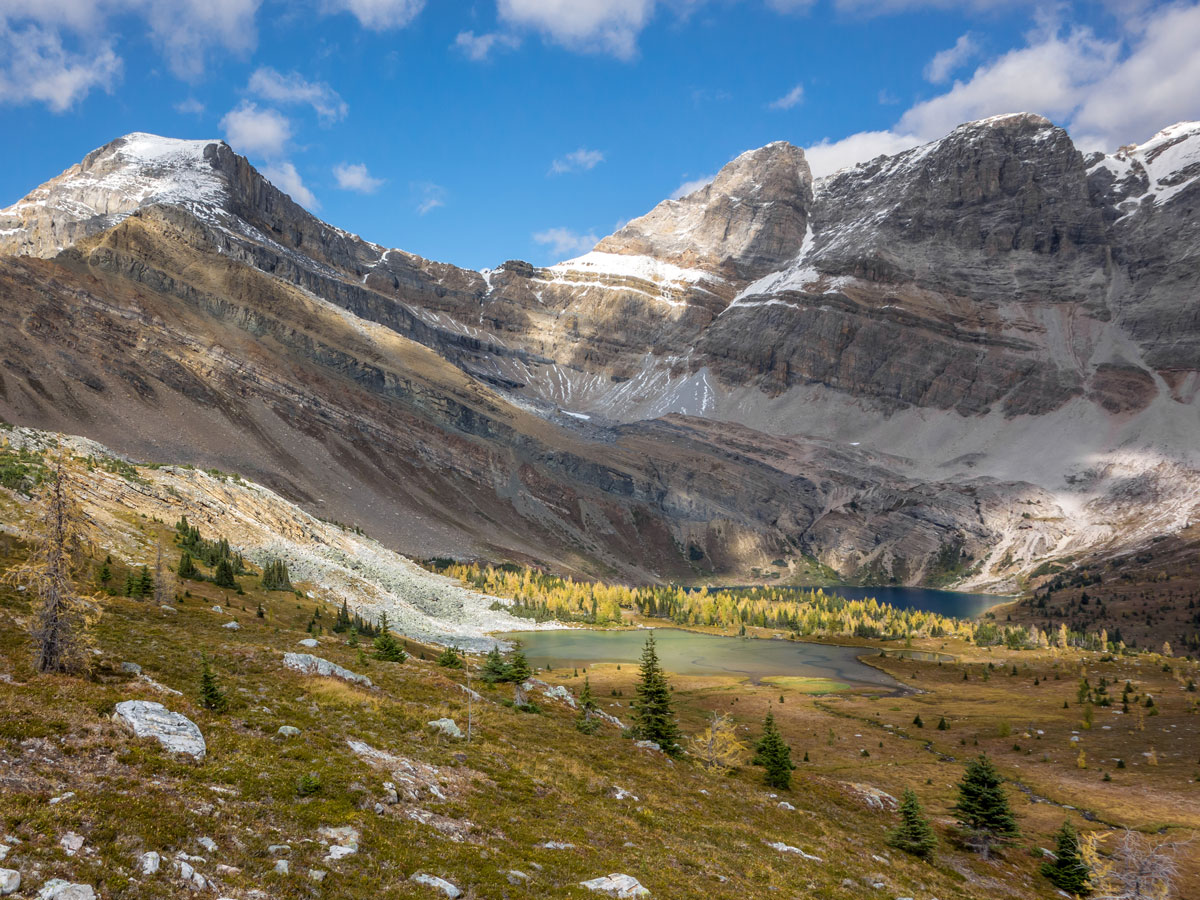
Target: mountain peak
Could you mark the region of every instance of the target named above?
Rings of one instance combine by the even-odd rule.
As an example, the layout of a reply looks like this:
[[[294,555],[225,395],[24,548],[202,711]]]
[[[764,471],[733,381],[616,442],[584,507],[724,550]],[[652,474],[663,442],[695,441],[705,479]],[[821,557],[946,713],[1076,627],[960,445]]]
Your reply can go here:
[[[680,198],[666,200],[598,244],[595,251],[608,254],[652,257],[686,269],[696,269],[736,281],[750,280],[776,268],[796,253],[805,235],[808,208],[812,198],[812,177],[802,150],[783,140],[741,154],[725,165],[710,183]]]
[[[0,210],[0,253],[51,256],[81,238],[112,226],[141,207],[162,202],[196,209],[221,205],[228,198],[229,184],[221,155],[234,156],[224,142],[213,140],[181,140],[136,131],[116,139],[89,153],[83,160],[6,209]]]

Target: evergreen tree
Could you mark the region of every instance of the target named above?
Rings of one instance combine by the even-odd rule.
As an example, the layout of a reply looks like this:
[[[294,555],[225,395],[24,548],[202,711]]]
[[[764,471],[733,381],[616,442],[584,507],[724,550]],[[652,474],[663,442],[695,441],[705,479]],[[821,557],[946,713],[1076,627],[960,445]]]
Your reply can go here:
[[[233,569],[230,561],[226,558],[222,558],[217,562],[213,578],[213,583],[219,587],[231,589],[236,589],[238,586],[234,578]]]
[[[959,798],[952,810],[957,813],[957,818],[967,844],[979,850],[984,859],[988,858],[992,847],[1010,843],[1019,831],[1003,787],[1003,779],[985,753],[968,764],[959,788]]]
[[[949,729],[948,722],[947,724],[946,720],[944,716],[939,719],[937,727],[938,730],[945,731]]]
[[[185,549],[181,553],[177,569],[177,573],[180,578],[194,580],[198,580],[202,577],[197,567],[195,565],[191,553]]]
[[[772,712],[769,709],[764,722],[764,733],[757,745],[753,763],[764,767],[764,784],[782,790],[789,790],[791,786],[791,774],[794,767],[790,758],[790,750],[778,729]]]
[[[900,825],[888,834],[888,843],[895,848],[928,861],[932,859],[937,843],[937,838],[924,814],[922,807],[915,793],[910,789],[905,789],[899,809],[901,820]]]
[[[353,647],[359,647],[358,629],[352,626],[351,626],[350,635],[346,645]]]
[[[1055,860],[1044,862],[1041,868],[1042,874],[1054,885],[1067,893],[1075,895],[1085,895],[1090,892],[1089,881],[1090,869],[1082,859],[1078,832],[1068,818],[1056,834]]]
[[[449,668],[458,669],[463,668],[463,662],[456,648],[452,646],[447,646],[438,657],[437,661],[438,665]]]
[[[636,698],[633,702],[634,720],[633,732],[638,739],[656,742],[665,753],[676,755],[680,752],[678,727],[672,710],[669,684],[659,663],[654,636],[652,631],[647,637],[640,667],[640,680],[636,689]]]
[[[268,591],[294,591],[286,564],[282,559],[268,561],[264,566],[261,581],[262,589]]]
[[[222,712],[228,707],[228,700],[218,684],[216,676],[211,667],[208,657],[203,656],[200,690],[201,698],[201,705],[214,712]]]
[[[338,612],[332,630],[335,633],[344,633],[352,629],[352,621],[349,613],[347,601],[343,599],[343,603]]]
[[[130,570],[126,576],[124,588],[124,596],[137,598],[140,587],[139,581],[133,570]]]
[[[492,684],[507,680],[511,669],[504,661],[498,646],[494,645],[487,655],[480,672],[480,678],[487,683]]]
[[[111,556],[107,556],[98,573],[98,580],[103,587],[107,587],[109,582],[112,578],[111,560]]]
[[[586,734],[592,734],[597,730],[599,723],[598,717],[595,715],[599,708],[591,690],[589,677],[585,675],[585,683],[578,698],[578,713],[575,724],[579,731]]]
[[[374,639],[375,658],[383,661],[396,662],[404,662],[407,658],[407,654],[400,643],[387,625],[385,614],[381,620],[381,633]]]
[[[143,565],[138,575],[138,596],[143,597],[152,596],[154,592],[154,580],[147,565]]]
[[[919,728],[923,728],[924,724],[922,719],[919,713],[914,717],[913,725]]]
[[[507,680],[520,684],[531,678],[532,670],[524,653],[521,649],[517,649],[513,654],[508,666]]]

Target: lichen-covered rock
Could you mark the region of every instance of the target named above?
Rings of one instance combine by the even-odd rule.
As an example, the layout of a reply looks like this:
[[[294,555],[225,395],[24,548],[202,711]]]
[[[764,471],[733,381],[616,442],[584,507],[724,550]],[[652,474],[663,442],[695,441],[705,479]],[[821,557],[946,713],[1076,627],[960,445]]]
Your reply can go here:
[[[581,882],[582,886],[594,892],[606,894],[613,897],[620,898],[649,897],[650,893],[635,877],[625,874],[615,873],[609,875]]]
[[[138,700],[116,703],[113,719],[124,725],[139,737],[151,737],[157,739],[164,748],[170,752],[193,757],[198,760],[204,759],[206,752],[205,740],[198,726],[184,715],[168,710],[160,703]]]
[[[8,895],[16,892],[20,888],[21,882],[21,876],[19,871],[11,869],[0,868],[0,895]]]
[[[304,674],[338,678],[367,687],[372,687],[372,682],[368,677],[355,673],[341,666],[319,657],[308,654],[285,653],[284,658],[285,667]]]
[[[432,728],[441,734],[451,738],[460,739],[466,737],[454,720],[449,718],[442,718],[426,723]]]
[[[416,873],[409,877],[410,882],[427,886],[436,889],[453,900],[462,896],[462,891],[456,886],[450,882],[437,876],[430,875],[426,873]]]
[[[95,900],[96,896],[95,892],[91,885],[79,883],[71,883],[61,879],[51,879],[42,885],[37,895],[37,900]]]

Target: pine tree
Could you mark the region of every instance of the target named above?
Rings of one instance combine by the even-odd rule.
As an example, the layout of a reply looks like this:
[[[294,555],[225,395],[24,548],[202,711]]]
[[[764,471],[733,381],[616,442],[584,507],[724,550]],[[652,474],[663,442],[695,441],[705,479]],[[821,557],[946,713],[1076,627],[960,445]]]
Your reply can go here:
[[[919,728],[923,728],[924,724],[922,719],[919,713],[914,717],[913,725]]]
[[[967,844],[979,850],[985,860],[989,858],[991,847],[1010,843],[1019,831],[1003,787],[1003,779],[985,753],[968,764],[959,788],[959,798],[952,810],[957,813],[957,818]]]
[[[510,669],[505,663],[498,646],[494,645],[486,656],[480,672],[480,678],[487,683],[492,684],[507,680]]]
[[[260,584],[263,590],[270,591],[294,591],[286,564],[282,559],[268,561],[264,566]]]
[[[236,589],[238,586],[234,578],[233,569],[231,564],[228,558],[222,558],[217,562],[213,578],[213,583],[219,587],[231,589]]]
[[[80,673],[87,669],[91,657],[88,630],[97,609],[91,600],[79,594],[73,583],[79,573],[82,545],[83,514],[75,500],[70,480],[60,456],[55,463],[37,498],[39,513],[30,555],[25,562],[10,568],[2,576],[3,583],[27,588],[35,602],[29,627],[36,649],[36,667],[39,672]]]
[[[404,662],[407,658],[407,654],[393,633],[389,628],[383,627],[380,634],[374,640],[374,658],[384,661],[395,662]],[[387,623],[385,618],[381,624]]]
[[[106,557],[106,559],[102,564],[97,577],[101,586],[106,588],[109,582],[112,578],[111,557]]]
[[[132,569],[126,575],[124,590],[124,596],[131,597],[137,597],[137,592],[139,589],[139,581]]]
[[[344,633],[352,629],[352,621],[349,613],[347,601],[344,599],[342,605],[338,611],[332,631],[335,633]]]
[[[228,701],[218,683],[207,656],[204,656],[202,662],[201,685],[200,683],[201,705],[214,712],[222,712],[228,707]]]
[[[177,574],[180,578],[193,580],[197,580],[201,577],[198,569],[195,565],[191,553],[186,549],[181,552],[177,570]]]
[[[928,861],[932,859],[937,843],[937,838],[924,814],[922,807],[915,793],[910,789],[905,789],[899,808],[901,824],[888,834],[888,843],[895,848]]]
[[[148,566],[143,565],[140,570],[137,580],[137,596],[142,598],[154,595],[155,583]]]
[[[523,651],[518,648],[513,654],[508,666],[508,673],[507,680],[520,684],[522,684],[532,676],[532,670]]]
[[[447,646],[438,657],[437,661],[438,665],[449,668],[458,669],[463,667],[463,662],[456,648],[452,646]]]
[[[1083,895],[1089,893],[1089,881],[1090,869],[1083,860],[1081,855],[1079,834],[1068,818],[1056,834],[1055,860],[1045,862],[1040,869],[1042,873],[1053,885],[1070,894]]]
[[[790,750],[778,729],[772,712],[769,709],[764,722],[764,733],[757,745],[753,763],[764,767],[764,784],[782,790],[789,790],[791,786],[791,774],[794,767],[790,758]]]
[[[937,727],[938,730],[945,731],[949,729],[948,724],[944,716],[939,719]]]
[[[633,702],[634,718],[633,731],[637,738],[657,743],[665,753],[676,755],[680,752],[679,733],[672,708],[669,684],[659,663],[654,635],[652,631],[647,637],[640,667],[640,680],[636,689],[636,698]]]
[[[592,734],[598,729],[599,721],[595,714],[597,713],[599,708],[591,691],[589,678],[585,674],[585,683],[578,698],[578,713],[575,724],[579,731],[586,734]]]

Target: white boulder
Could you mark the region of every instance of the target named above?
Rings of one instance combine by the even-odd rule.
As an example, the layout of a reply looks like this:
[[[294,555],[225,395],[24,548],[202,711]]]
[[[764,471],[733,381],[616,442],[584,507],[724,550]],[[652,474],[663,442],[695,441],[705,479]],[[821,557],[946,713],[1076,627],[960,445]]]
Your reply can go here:
[[[582,882],[582,886],[592,891],[606,894],[618,898],[648,897],[651,893],[633,877],[625,874],[614,873],[606,876]]]
[[[138,699],[116,703],[113,719],[124,725],[139,737],[152,737],[158,740],[166,750],[202,760],[206,754],[206,745],[202,733],[196,724],[181,714],[167,710],[162,704]]]
[[[19,871],[11,869],[0,869],[0,895],[8,895],[14,893],[20,888],[21,882],[21,876]]]
[[[462,896],[462,892],[458,887],[442,878],[424,873],[414,873],[408,880],[414,883],[420,884],[437,889],[453,900]]]
[[[427,723],[429,727],[433,728],[440,733],[453,738],[460,739],[465,736],[457,724],[450,718],[441,718]]]
[[[371,680],[365,676],[353,672],[329,661],[309,654],[285,653],[284,658],[284,667],[309,675],[315,675],[327,677],[337,677],[352,683],[359,684],[368,687],[372,686]]]
[[[95,900],[96,896],[94,889],[90,885],[78,883],[70,883],[60,879],[52,879],[44,884],[37,895],[37,900]]]
[[[142,875],[148,876],[156,874],[159,870],[161,865],[161,857],[159,853],[153,851],[149,851],[139,855],[138,862],[139,869]]]

